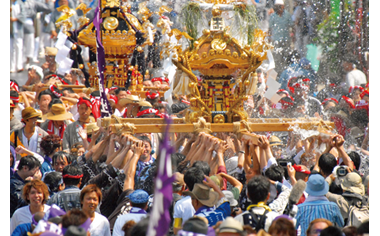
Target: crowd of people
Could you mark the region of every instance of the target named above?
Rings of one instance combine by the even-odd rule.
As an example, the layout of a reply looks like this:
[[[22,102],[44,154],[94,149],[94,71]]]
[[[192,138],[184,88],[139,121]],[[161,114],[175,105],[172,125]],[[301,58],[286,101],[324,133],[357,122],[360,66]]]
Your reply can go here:
[[[320,20],[322,5],[310,4],[310,1],[275,1],[250,1],[256,6],[260,27],[269,33],[274,48],[273,54],[278,74],[276,79],[281,86],[277,92],[281,98],[276,104],[266,97],[268,74],[264,66],[257,69],[258,82],[256,91],[243,104],[250,118],[298,118],[314,118],[334,122],[335,129],[309,132],[301,129],[283,132],[256,132],[257,142],[241,139],[237,133],[216,133],[203,131],[196,133],[177,132],[170,138],[174,151],[171,155],[173,177],[171,206],[169,210],[171,221],[167,235],[249,235],[356,236],[369,234],[369,85],[367,76],[357,68],[357,60],[352,54],[342,58],[345,75],[328,83],[312,69],[310,61],[306,58],[307,48]],[[97,126],[101,115],[100,92],[93,89],[76,92],[71,88],[59,89],[57,85],[85,85],[86,77],[82,70],[75,68],[63,75],[58,73],[59,64],[54,60],[59,49],[52,47],[58,31],[53,23],[61,16],[56,7],[67,5],[73,9],[82,1],[89,6],[97,6],[97,1],[51,0],[11,0],[11,73],[28,69],[28,77],[25,85],[10,79],[10,235],[86,235],[97,236],[146,235],[155,201],[154,189],[160,156],[162,133],[146,133],[128,134]],[[147,91],[145,100],[130,93],[129,88],[114,86],[105,90],[112,109],[112,117],[120,122],[122,118],[183,118],[191,109],[189,96],[172,94],[170,103],[158,90]],[[169,87],[164,74],[156,75],[150,67],[151,75],[144,80],[144,86]],[[177,17],[181,1],[175,1],[169,17],[178,25]],[[294,3],[292,15],[286,9],[289,2]],[[132,2],[132,12],[138,12],[137,2]],[[41,67],[36,62],[44,57],[45,61]],[[84,60],[89,51],[83,50]]]

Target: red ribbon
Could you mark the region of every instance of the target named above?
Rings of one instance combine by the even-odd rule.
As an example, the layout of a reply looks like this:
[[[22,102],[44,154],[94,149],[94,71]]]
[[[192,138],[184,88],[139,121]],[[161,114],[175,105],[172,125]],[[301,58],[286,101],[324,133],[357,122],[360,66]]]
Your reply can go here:
[[[362,92],[360,96],[362,99],[365,95],[369,96],[369,92],[370,91],[366,90]]]
[[[296,171],[297,172],[305,173],[306,174],[310,174],[311,172],[307,170],[302,169],[302,167],[294,164],[293,167]]]
[[[52,120],[50,120],[48,124],[47,134],[48,133],[50,135],[54,134],[54,125]],[[65,123],[59,127],[59,130],[60,138],[63,139],[65,128],[66,130],[66,123]]]
[[[50,85],[49,89],[53,94],[59,98],[63,96],[64,95],[60,93],[55,90],[56,88],[58,90],[57,86],[53,84],[51,85]]]
[[[328,98],[324,99],[324,101],[322,103],[323,106],[326,102],[330,101],[334,101],[337,105],[339,102],[334,98]]]
[[[136,117],[140,117],[140,116],[148,114],[153,114],[158,115],[159,113],[159,111],[155,109],[151,108],[145,110],[138,112],[140,113],[137,113]]]
[[[10,99],[15,102],[18,103],[19,101],[19,97],[14,97],[10,96]]]
[[[92,103],[89,101],[85,99],[84,99],[81,97],[78,102],[78,104],[77,102],[78,109],[81,104],[85,104],[92,109]]]
[[[75,179],[79,179],[83,177],[83,174],[79,175],[72,175],[66,174],[61,177],[63,178],[68,178]]]
[[[147,97],[152,100],[159,97],[160,93],[159,92],[155,93],[150,93],[150,91],[147,91],[146,93],[146,97]]]
[[[14,88],[17,92],[19,92],[19,88],[16,83],[15,83],[11,81],[10,82],[10,87]]]
[[[355,105],[350,101],[348,97],[344,96],[341,97],[348,103],[351,108],[355,108]]]
[[[365,90],[360,86],[351,86],[349,89],[349,93],[352,93],[354,89],[359,89],[361,93]]]
[[[67,83],[61,78],[55,74],[52,75],[52,76],[59,79],[64,85],[68,85],[68,83]]]

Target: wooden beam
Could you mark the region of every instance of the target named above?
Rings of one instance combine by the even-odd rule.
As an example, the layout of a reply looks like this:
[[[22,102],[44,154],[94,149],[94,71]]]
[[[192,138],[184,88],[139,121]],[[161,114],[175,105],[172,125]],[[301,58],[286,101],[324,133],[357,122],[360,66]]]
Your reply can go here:
[[[301,129],[309,130],[312,129],[316,129],[320,124],[320,122],[289,122],[287,123],[250,123],[249,125],[253,133],[254,132],[263,132],[286,131],[292,131],[293,129],[289,127],[297,125]],[[135,129],[133,133],[160,133],[165,132],[166,124],[134,124]],[[169,128],[170,133],[176,132],[177,133],[190,132],[194,132],[194,124],[172,124]],[[211,128],[212,132],[233,132],[233,123],[216,124],[212,123]],[[117,132],[123,128],[123,124],[110,124],[111,128],[113,132]],[[333,122],[324,122],[333,128],[335,127]],[[243,128],[243,126],[240,127]]]

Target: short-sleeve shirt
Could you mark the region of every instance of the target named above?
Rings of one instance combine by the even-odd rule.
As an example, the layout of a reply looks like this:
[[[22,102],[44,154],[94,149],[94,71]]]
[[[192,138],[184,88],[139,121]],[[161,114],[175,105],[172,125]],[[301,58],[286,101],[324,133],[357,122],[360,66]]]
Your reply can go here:
[[[90,225],[89,231],[91,235],[92,236],[111,236],[109,220],[108,222],[107,218],[100,214],[96,212],[95,213],[95,217],[93,221]]]
[[[174,209],[173,218],[182,218],[182,224],[190,218],[195,214],[195,210],[192,205],[190,196],[185,196],[187,197],[184,197],[175,204]]]

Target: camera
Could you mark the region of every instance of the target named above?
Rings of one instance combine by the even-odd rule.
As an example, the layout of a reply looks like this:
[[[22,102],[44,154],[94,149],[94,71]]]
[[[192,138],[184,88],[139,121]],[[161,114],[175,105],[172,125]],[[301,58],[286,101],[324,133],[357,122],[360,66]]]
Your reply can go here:
[[[337,168],[337,176],[343,177],[347,175],[347,172],[348,174],[346,167],[344,166],[340,166],[342,167]]]

